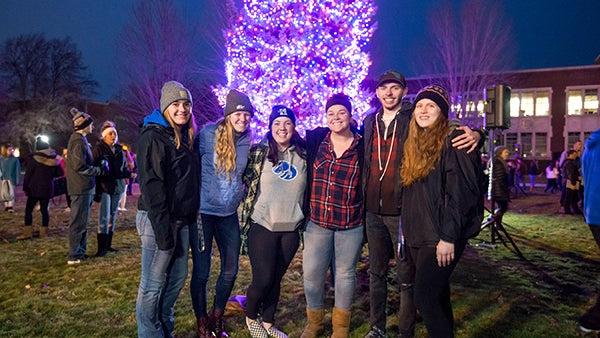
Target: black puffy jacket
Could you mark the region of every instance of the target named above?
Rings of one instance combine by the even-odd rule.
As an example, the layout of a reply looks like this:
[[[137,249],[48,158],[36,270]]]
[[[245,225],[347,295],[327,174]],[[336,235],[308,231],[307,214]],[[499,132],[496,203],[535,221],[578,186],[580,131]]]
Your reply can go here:
[[[509,173],[506,162],[498,158],[494,158],[493,162],[492,175],[492,195],[495,201],[510,201],[509,180]]]
[[[199,206],[199,163],[197,152],[188,148],[188,139],[177,150],[173,130],[166,122],[158,110],[144,119],[144,126],[137,144],[137,152],[138,170],[141,194],[138,204],[138,210],[148,211],[148,217],[153,228],[157,244],[160,250],[168,250],[174,247],[178,222],[184,222],[188,224],[195,222]]]
[[[55,150],[51,149],[46,149],[34,153],[27,158],[25,174],[23,184],[23,190],[28,197],[33,197],[41,199],[48,199],[52,197],[53,189],[53,179],[64,175],[63,171],[59,164],[59,158]]]

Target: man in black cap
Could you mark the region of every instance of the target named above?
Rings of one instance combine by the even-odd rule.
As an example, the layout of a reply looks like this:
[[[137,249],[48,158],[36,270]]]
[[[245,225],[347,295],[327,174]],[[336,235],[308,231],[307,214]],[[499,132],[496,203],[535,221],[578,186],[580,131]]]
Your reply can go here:
[[[391,69],[380,75],[375,92],[382,107],[366,117],[363,122],[364,140],[364,153],[363,182],[366,217],[366,228],[369,252],[370,274],[370,319],[371,329],[365,337],[386,337],[387,272],[390,259],[397,257],[397,275],[400,286],[399,337],[413,337],[416,312],[413,302],[412,284],[402,277],[408,275],[410,265],[404,264],[401,249],[402,235],[399,229],[400,219],[400,183],[399,174],[405,141],[412,112],[412,104],[404,98],[408,91],[405,76]],[[458,148],[474,149],[481,137],[479,133],[471,130],[467,127],[459,127],[467,132],[453,140],[453,145]]]

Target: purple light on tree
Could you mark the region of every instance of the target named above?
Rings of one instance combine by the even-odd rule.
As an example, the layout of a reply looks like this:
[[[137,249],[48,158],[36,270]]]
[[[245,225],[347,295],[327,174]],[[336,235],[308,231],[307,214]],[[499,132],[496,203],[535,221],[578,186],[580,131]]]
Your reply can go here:
[[[324,106],[328,97],[335,93],[342,92],[352,97],[355,117],[361,120],[369,108],[371,94],[361,89],[360,84],[367,75],[371,61],[365,49],[376,28],[374,18],[376,7],[373,0],[331,0],[327,1],[307,0],[243,0],[243,8],[225,31],[226,48],[225,67],[227,84],[214,89],[222,105],[229,88],[236,88],[248,94],[259,111],[251,125],[261,136],[268,126],[268,115],[273,104],[285,104],[295,110],[299,116],[297,126],[303,135],[304,130],[324,125]]]

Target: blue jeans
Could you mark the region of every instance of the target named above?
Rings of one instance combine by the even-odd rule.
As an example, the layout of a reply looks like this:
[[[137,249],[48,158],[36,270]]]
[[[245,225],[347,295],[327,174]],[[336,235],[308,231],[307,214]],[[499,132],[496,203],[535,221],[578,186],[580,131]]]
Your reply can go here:
[[[98,233],[107,234],[110,232],[114,232],[116,227],[116,220],[118,204],[119,204],[120,194],[114,194],[102,193],[101,198],[99,210]]]
[[[356,281],[356,265],[361,252],[363,236],[363,226],[347,230],[340,230],[336,231],[320,227],[309,220],[304,235],[303,267],[304,283],[304,289],[308,309],[323,308],[325,277],[333,257],[335,264],[335,282],[335,307],[347,310],[351,308]]]
[[[193,307],[197,318],[207,316],[207,298],[206,289],[210,273],[213,237],[216,241],[221,261],[220,268],[220,273],[215,286],[215,295],[213,308],[223,310],[229,298],[237,276],[241,241],[238,217],[236,213],[226,217],[201,214],[201,224],[191,229],[190,244],[192,249],[193,269],[190,288]],[[199,229],[203,232],[203,236],[199,236]],[[204,243],[200,243],[200,237],[204,238]]]
[[[69,254],[71,258],[80,258],[85,256],[86,250],[87,228],[93,195],[89,194],[82,195],[71,195],[71,209],[69,225],[69,243],[70,249]]]
[[[146,211],[138,211],[136,217],[136,226],[141,240],[142,254],[140,283],[136,303],[136,316],[138,332],[138,337],[172,337],[174,328],[174,305],[179,294],[184,285],[188,270],[189,228],[195,225],[183,225],[178,228],[175,247],[169,250],[158,250],[152,226]]]

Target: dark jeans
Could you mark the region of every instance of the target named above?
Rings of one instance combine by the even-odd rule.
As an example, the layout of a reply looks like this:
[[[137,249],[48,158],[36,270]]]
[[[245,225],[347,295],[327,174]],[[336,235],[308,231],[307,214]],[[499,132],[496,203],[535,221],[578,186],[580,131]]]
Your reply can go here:
[[[556,190],[560,190],[559,189],[557,185],[557,179],[547,179],[547,185],[544,191],[545,192],[547,192],[549,189],[553,194]]]
[[[86,254],[86,248],[87,228],[93,195],[89,194],[90,195],[72,195],[71,209],[69,225],[69,233],[70,257],[75,258],[80,258]]]
[[[599,249],[600,249],[600,225],[596,225],[590,224],[589,226],[594,238]]]
[[[386,330],[387,286],[387,276],[389,269],[389,261],[397,257],[400,216],[384,216],[366,212],[366,227],[369,255],[369,275],[370,311],[370,324],[384,331]],[[413,336],[416,313],[412,299],[412,281],[408,280],[408,276],[411,276],[411,265],[404,259],[396,259],[397,276],[401,297],[399,313],[399,330],[402,335]]]
[[[193,306],[197,318],[207,316],[207,298],[206,289],[210,273],[213,237],[216,240],[221,262],[220,267],[220,273],[215,286],[216,292],[213,307],[223,311],[233,288],[237,276],[240,247],[241,242],[239,224],[237,213],[224,217],[205,214],[201,214],[201,224],[198,224],[198,228],[192,227],[190,235],[190,245],[192,249],[193,269],[190,288]],[[198,231],[203,231],[204,250],[200,251],[201,245]]]
[[[42,199],[28,196],[27,198],[25,211],[24,220],[26,226],[32,226],[32,213],[35,206],[38,201],[40,204],[40,210],[42,218],[42,226],[48,227],[49,223],[49,214],[48,209],[49,199]]]
[[[295,255],[299,246],[299,235],[298,231],[286,232],[273,232],[256,223],[252,223],[248,233],[248,253],[252,269],[252,281],[247,291],[247,295],[246,316],[252,319],[256,319],[260,313],[263,321],[269,323],[273,323],[279,299],[281,282],[284,275],[288,267]]]
[[[415,272],[413,277],[414,283],[414,301],[422,316],[430,338],[446,337],[454,337],[454,325],[451,302],[450,301],[450,288],[449,279],[461,256],[464,250],[466,243],[455,243],[455,258],[450,265],[444,267],[440,267],[437,262],[436,255],[436,247],[410,247],[406,252],[409,260],[413,262],[415,268]]]
[[[566,214],[573,214],[571,213],[581,214],[581,211],[578,205],[578,190],[568,189],[570,188],[565,188],[566,192],[565,198],[564,209]]]

